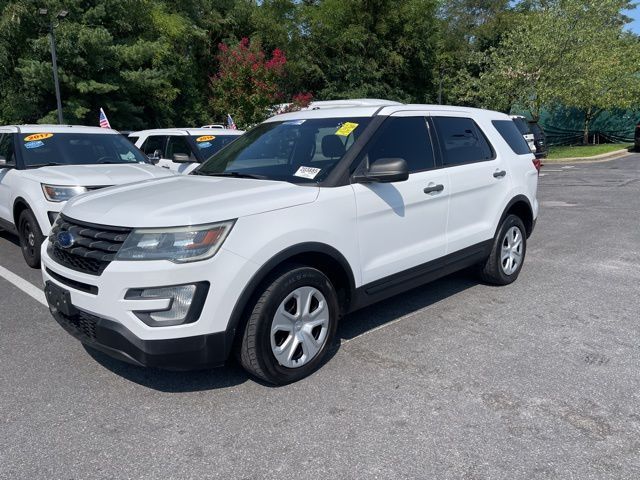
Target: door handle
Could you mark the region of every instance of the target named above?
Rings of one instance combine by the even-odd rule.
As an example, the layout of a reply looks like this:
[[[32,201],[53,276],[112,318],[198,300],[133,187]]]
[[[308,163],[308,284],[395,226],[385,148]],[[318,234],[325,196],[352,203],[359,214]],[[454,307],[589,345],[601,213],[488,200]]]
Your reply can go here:
[[[501,171],[496,171],[493,175],[493,177],[497,179],[505,177],[507,173],[505,170],[499,170]]]
[[[444,185],[440,184],[436,185],[432,185],[427,187],[423,190],[425,194],[438,193],[442,192],[444,189]]]

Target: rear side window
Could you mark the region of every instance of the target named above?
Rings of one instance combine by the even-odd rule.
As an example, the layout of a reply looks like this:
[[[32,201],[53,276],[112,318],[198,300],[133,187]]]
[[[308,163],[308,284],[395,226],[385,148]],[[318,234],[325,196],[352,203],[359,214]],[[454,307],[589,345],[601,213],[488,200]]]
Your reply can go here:
[[[376,133],[366,150],[370,164],[381,158],[401,158],[406,161],[410,173],[417,172],[434,168],[435,164],[433,150],[425,118],[421,117],[390,117]]]
[[[513,152],[518,155],[530,154],[531,152],[527,143],[514,122],[510,120],[494,120],[492,123],[498,132],[507,143]]]
[[[141,149],[146,155],[151,156],[156,156],[154,152],[159,151],[160,153],[159,157],[165,157],[164,152],[166,144],[167,136],[149,136],[145,141],[141,147]]]
[[[444,166],[449,166],[486,161],[495,158],[494,152],[488,141],[480,129],[472,119],[459,117],[433,117],[433,121],[436,129],[442,152],[443,162]]]

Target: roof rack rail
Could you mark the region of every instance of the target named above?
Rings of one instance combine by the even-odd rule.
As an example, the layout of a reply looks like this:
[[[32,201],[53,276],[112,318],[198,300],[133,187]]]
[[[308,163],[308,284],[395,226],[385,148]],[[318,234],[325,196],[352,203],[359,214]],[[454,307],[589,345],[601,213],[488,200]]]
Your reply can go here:
[[[314,101],[310,103],[307,107],[301,110],[313,110],[329,108],[354,107],[368,107],[391,106],[403,105],[401,103],[389,100],[381,99],[346,99],[344,100]]]

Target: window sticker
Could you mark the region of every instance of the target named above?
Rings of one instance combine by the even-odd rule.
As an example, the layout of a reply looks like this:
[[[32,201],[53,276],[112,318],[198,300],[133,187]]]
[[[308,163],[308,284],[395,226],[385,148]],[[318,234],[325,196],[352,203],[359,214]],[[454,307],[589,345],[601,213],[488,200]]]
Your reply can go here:
[[[281,125],[301,125],[305,123],[305,121],[303,118],[302,120],[297,120],[286,121]]]
[[[350,122],[346,122],[342,124],[342,125],[335,133],[335,135],[344,136],[349,136],[359,125],[360,124]]]
[[[202,142],[197,144],[199,149],[203,149],[211,147],[213,145],[209,142]]]
[[[294,176],[300,177],[302,178],[313,179],[320,173],[321,169],[312,167],[301,166],[296,172]]]
[[[37,140],[39,141],[32,141],[25,143],[25,148],[29,149],[33,149],[38,148],[44,146],[44,142]]]
[[[208,142],[215,139],[217,137],[210,135],[205,135],[197,138],[196,137],[196,142],[200,143],[203,142]]]
[[[47,139],[53,137],[54,134],[50,133],[37,133],[28,136],[24,138],[24,141],[27,142],[38,141]]]

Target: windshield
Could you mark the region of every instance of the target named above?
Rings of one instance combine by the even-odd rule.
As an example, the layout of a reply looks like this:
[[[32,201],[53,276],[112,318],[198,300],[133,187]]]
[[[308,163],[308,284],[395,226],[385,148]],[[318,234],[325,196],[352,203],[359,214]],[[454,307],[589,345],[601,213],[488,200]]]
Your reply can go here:
[[[316,183],[324,180],[362,133],[370,121],[370,117],[356,118],[330,118],[295,120],[263,123],[242,136],[228,147],[206,161],[195,173],[202,175],[223,175],[287,181],[294,183]]]
[[[239,135],[192,135],[191,138],[197,147],[201,155],[201,158],[207,159],[227,145],[239,138]]]
[[[34,167],[48,165],[80,165],[113,164],[148,163],[147,159],[131,142],[121,135],[117,134],[60,133],[42,133],[28,134],[19,135],[19,148],[26,167]]]

